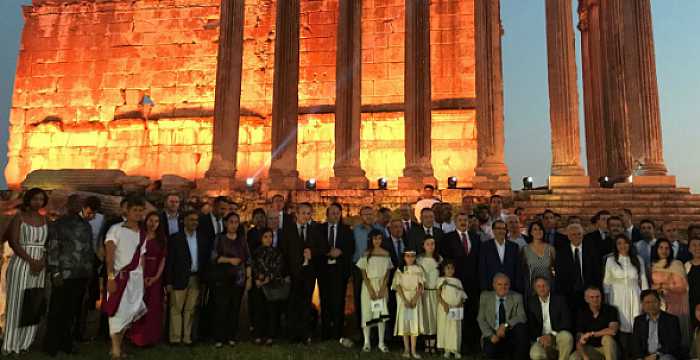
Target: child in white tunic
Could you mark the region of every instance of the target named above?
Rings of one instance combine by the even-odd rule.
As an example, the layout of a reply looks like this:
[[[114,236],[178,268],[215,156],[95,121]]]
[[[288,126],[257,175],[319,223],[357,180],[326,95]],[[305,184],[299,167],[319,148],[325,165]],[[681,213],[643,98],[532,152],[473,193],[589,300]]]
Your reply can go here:
[[[423,333],[423,326],[421,300],[425,281],[425,276],[422,269],[415,263],[416,259],[416,255],[415,251],[405,251],[403,255],[404,261],[404,265],[395,272],[392,287],[396,292],[397,310],[394,335],[399,336],[403,336],[404,346],[404,353],[401,355],[405,358],[413,357],[415,359],[421,358],[416,352],[416,345],[417,337]]]
[[[362,327],[364,338],[363,352],[368,352],[371,350],[370,335],[371,328],[376,326],[378,330],[378,337],[379,341],[378,348],[383,352],[389,352],[384,342],[385,326],[385,321],[389,319],[388,304],[388,280],[390,272],[393,266],[389,252],[382,248],[383,235],[381,231],[374,229],[369,234],[369,247],[364,256],[359,259],[356,265],[361,270],[363,279],[363,285],[361,291],[361,309]]]
[[[449,358],[451,354],[458,359],[462,357],[460,353],[462,333],[462,320],[455,316],[449,316],[450,309],[463,309],[463,304],[467,297],[460,280],[454,276],[455,270],[455,266],[452,261],[448,260],[443,263],[443,269],[444,277],[439,278],[438,283],[438,299],[439,305],[437,311],[437,321],[438,325],[437,338],[437,347],[444,350],[444,357]]]
[[[439,266],[441,259],[435,250],[436,246],[434,238],[425,238],[423,245],[423,254],[417,258],[417,263],[422,269],[425,275],[424,291],[422,297],[421,306],[423,325],[423,333],[425,340],[425,353],[437,353],[435,336],[437,332],[437,283],[439,275]]]

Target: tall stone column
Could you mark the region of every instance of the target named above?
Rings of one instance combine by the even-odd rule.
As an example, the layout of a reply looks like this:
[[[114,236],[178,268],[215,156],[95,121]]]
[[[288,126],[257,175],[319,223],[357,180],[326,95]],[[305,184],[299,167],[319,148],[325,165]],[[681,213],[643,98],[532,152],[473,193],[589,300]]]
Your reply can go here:
[[[575,40],[573,31],[572,4],[570,0],[546,0],[546,15],[549,97],[552,152],[552,165],[549,187],[588,187],[589,179],[585,176],[580,160],[580,145],[577,80],[575,45]]]
[[[268,178],[265,184],[269,190],[290,190],[300,188],[302,184],[297,168],[298,94],[299,71],[300,13],[300,0],[277,1],[276,16],[275,61],[273,92],[273,111],[271,144],[271,161]]]
[[[405,0],[405,23],[406,27],[405,42],[405,167],[403,171],[403,177],[399,178],[399,189],[420,189],[425,184],[436,184],[431,161],[431,88],[430,55],[430,15],[429,0]]]
[[[244,0],[222,0],[220,8],[220,29],[215,100],[215,110],[213,132],[213,149],[212,160],[205,177],[222,182],[229,182],[229,187],[233,185],[236,171],[240,109],[244,16]]]
[[[606,132],[606,142],[608,170],[607,175],[620,179],[628,177],[632,171],[632,165],[630,140],[628,135],[629,125],[629,120],[626,103],[626,93],[624,63],[624,20],[623,0],[601,0],[602,33],[604,68],[604,117]]]
[[[510,181],[507,168],[504,162],[504,123],[503,86],[501,48],[501,42],[502,30],[500,18],[500,0],[475,0],[476,55],[477,120],[477,165],[473,182],[473,188],[496,190],[510,190]]]
[[[330,180],[331,188],[344,189],[367,189],[369,184],[364,172],[361,167],[360,156],[361,98],[361,30],[362,1],[357,0],[339,0],[339,8],[337,38],[336,71],[336,100],[335,123],[335,152],[334,175]]]
[[[630,16],[632,26],[625,29],[630,31],[628,39],[629,58],[635,59],[630,65],[635,67],[629,71],[634,74],[637,87],[636,97],[630,100],[638,111],[630,117],[630,133],[636,140],[638,147],[633,147],[632,152],[634,162],[634,175],[633,182],[637,185],[675,185],[675,177],[667,176],[667,170],[664,162],[662,136],[660,120],[659,99],[656,70],[651,8],[650,0],[626,0],[625,10]]]
[[[602,57],[600,11],[599,0],[579,0],[578,12],[579,16],[579,29],[581,33],[582,65],[584,100],[586,146],[588,174],[592,184],[596,184],[598,178],[607,174],[607,165],[605,131],[603,120],[603,77],[601,65]]]

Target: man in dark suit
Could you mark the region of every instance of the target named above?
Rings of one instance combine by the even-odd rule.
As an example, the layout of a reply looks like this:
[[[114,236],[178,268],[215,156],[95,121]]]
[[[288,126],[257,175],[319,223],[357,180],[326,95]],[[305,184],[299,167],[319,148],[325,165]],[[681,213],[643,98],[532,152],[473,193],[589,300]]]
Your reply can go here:
[[[464,304],[464,317],[462,323],[462,344],[464,353],[472,353],[478,349],[479,328],[476,319],[478,313],[479,283],[479,276],[478,269],[481,241],[477,233],[468,230],[469,224],[469,215],[465,212],[461,212],[455,217],[456,230],[445,234],[439,250],[441,255],[445,259],[449,259],[454,260],[455,266],[455,276],[459,278],[467,295],[467,299]]]
[[[160,225],[168,236],[171,236],[183,230],[183,220],[179,213],[181,201],[180,195],[176,193],[170,193],[165,197],[164,206],[164,210],[160,214]]]
[[[681,332],[678,318],[660,309],[660,296],[656,290],[650,289],[642,291],[641,296],[643,313],[634,319],[632,347],[632,358],[637,359],[647,359],[652,355],[654,359],[663,360],[681,359]]]
[[[634,225],[632,211],[626,208],[622,210],[621,216],[623,221],[625,232],[628,238],[630,238],[633,244],[641,240],[642,240],[642,235],[639,227]]]
[[[687,245],[682,243],[679,241],[680,237],[677,230],[677,225],[672,222],[664,222],[661,226],[662,238],[665,238],[671,242],[673,253],[674,259],[678,260],[684,263],[692,259],[692,255],[690,253]],[[652,259],[656,261],[657,257],[656,246],[654,246],[652,250]]]
[[[568,240],[566,236],[558,231],[558,221],[555,213],[551,209],[546,209],[543,213],[544,239],[546,242],[555,247],[568,243]]]
[[[514,359],[527,359],[527,350],[528,346],[526,316],[522,296],[516,292],[510,291],[510,280],[504,273],[497,273],[493,278],[492,288],[495,290],[481,292],[479,310],[477,320],[480,327],[484,353],[488,359],[507,357]]]
[[[404,230],[404,234],[408,234],[411,228],[420,226],[417,222],[413,220],[413,214],[410,203],[405,203],[400,206],[399,210],[400,220],[402,224]]]
[[[321,253],[319,242],[326,239],[319,234],[318,225],[312,222],[312,206],[308,203],[300,203],[297,208],[296,221],[292,223],[288,223],[283,227],[281,249],[285,261],[285,266],[291,277],[291,288],[288,303],[287,322],[289,329],[289,335],[293,341],[310,344],[312,327],[311,318],[311,302],[316,280],[316,260]]]
[[[416,227],[412,227],[409,231],[407,236],[409,245],[410,248],[420,254],[423,252],[423,241],[428,237],[435,239],[436,247],[439,248],[443,235],[442,231],[435,223],[435,216],[433,210],[430,208],[424,208],[421,212],[421,224]]]
[[[352,257],[355,246],[352,230],[342,222],[342,208],[340,204],[334,202],[326,209],[326,222],[319,226],[321,238],[327,241],[319,241],[320,253],[318,257],[319,275],[319,287],[321,306],[323,340],[341,340],[343,334],[345,299],[348,281],[351,275],[352,263]]]
[[[261,245],[261,240],[262,232],[267,226],[267,216],[265,212],[262,208],[257,208],[253,210],[252,219],[253,227],[248,230],[246,238],[248,244],[249,250],[251,254]]]
[[[194,211],[188,211],[183,214],[184,225],[183,230],[173,235],[168,244],[168,255],[166,259],[165,278],[165,283],[170,299],[169,317],[170,321],[169,340],[171,344],[192,344],[193,339],[192,335],[196,309],[200,291],[201,276],[204,265],[209,261],[210,255],[207,242],[198,229],[199,215]]]
[[[284,196],[280,194],[274,194],[271,200],[271,205],[270,214],[277,214],[278,218],[278,225],[279,229],[283,228],[285,224],[293,224],[294,222],[293,216],[286,213],[286,204]]]
[[[609,211],[605,210],[601,210],[594,215],[591,219],[592,224],[594,224],[596,228],[595,230],[585,235],[584,238],[587,242],[593,244],[598,249],[600,256],[604,256],[612,252],[614,248],[614,242],[608,232],[607,222],[611,215]]]
[[[548,280],[542,277],[537,277],[534,282],[535,295],[528,298],[527,317],[530,339],[533,343],[530,349],[530,359],[537,360],[547,360],[551,354],[559,354],[553,358],[567,359],[573,350],[574,342],[572,334],[571,314],[564,297],[551,294]]]
[[[389,224],[389,238],[384,240],[382,247],[387,250],[390,254],[393,266],[389,273],[388,284],[392,284],[395,271],[403,264],[403,254],[404,250],[408,249],[408,242],[405,237],[403,223],[403,221],[398,219],[393,219]],[[394,340],[393,332],[396,316],[397,307],[396,298],[396,292],[389,287],[388,307],[389,313],[389,319],[386,327],[385,338]]]
[[[565,297],[575,320],[575,314],[577,314],[586,305],[584,301],[584,293],[585,289],[591,286],[602,287],[602,265],[601,258],[592,239],[583,239],[583,227],[579,224],[574,224],[567,226],[567,232],[569,241],[566,245],[561,244],[556,249],[557,258],[555,264],[555,274],[557,275],[555,279],[555,293]]]
[[[492,230],[495,238],[481,244],[479,258],[479,273],[481,290],[491,290],[494,274],[501,273],[506,275],[512,280],[514,291],[522,292],[523,286],[522,272],[519,267],[519,246],[513,242],[506,241],[505,237],[507,232],[505,223],[501,220],[495,220],[492,225]]]

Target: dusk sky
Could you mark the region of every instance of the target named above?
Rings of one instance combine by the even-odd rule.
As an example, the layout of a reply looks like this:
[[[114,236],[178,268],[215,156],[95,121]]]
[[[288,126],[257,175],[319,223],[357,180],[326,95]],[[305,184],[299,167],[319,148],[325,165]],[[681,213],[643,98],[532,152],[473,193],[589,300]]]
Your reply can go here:
[[[534,176],[536,185],[544,185],[551,164],[547,76],[544,0],[502,0],[502,15],[505,34],[503,41],[503,57],[505,94],[506,160],[515,190],[522,186],[521,177]],[[661,107],[662,129],[664,137],[664,154],[669,173],[678,176],[678,186],[690,186],[696,192],[700,192],[700,161],[696,156],[700,155],[700,68],[697,64],[700,57],[700,39],[697,28],[700,11],[700,1],[688,0],[654,0],[652,3]],[[0,113],[0,159],[3,170],[6,162],[8,117],[21,30],[23,25],[21,5],[30,3],[30,0],[0,0],[0,13],[4,17],[0,24]],[[581,144],[586,145],[581,123]],[[577,56],[581,55],[577,36]],[[0,187],[4,187],[4,177],[0,177]],[[585,148],[582,148],[582,158],[585,162]],[[581,71],[579,60],[579,80]]]

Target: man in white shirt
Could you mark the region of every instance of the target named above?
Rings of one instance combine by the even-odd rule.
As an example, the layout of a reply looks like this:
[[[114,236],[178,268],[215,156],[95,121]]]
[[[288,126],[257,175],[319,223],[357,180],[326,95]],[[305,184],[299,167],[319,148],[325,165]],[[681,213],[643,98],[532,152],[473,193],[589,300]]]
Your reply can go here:
[[[276,214],[278,218],[277,224],[279,229],[281,229],[285,225],[285,221],[288,221],[291,225],[291,220],[285,212],[285,205],[286,205],[284,196],[280,194],[275,194],[271,200],[271,207],[270,214]]]
[[[180,195],[173,193],[166,195],[164,203],[164,210],[161,216],[161,222],[164,229],[166,229],[168,236],[171,236],[182,230],[182,220],[180,217],[179,211],[181,202]]]
[[[527,310],[528,324],[532,344],[530,348],[530,359],[537,360],[545,360],[549,358],[568,359],[573,349],[572,325],[570,312],[564,297],[551,294],[549,282],[544,278],[538,276],[534,281],[535,295],[529,298]]]
[[[453,220],[452,205],[448,203],[440,203],[437,207],[439,210],[440,217],[439,221],[441,229],[444,233],[455,231],[456,227]]]
[[[508,230],[507,240],[516,243],[519,247],[521,249],[528,245],[524,235],[521,232],[521,228],[518,216],[514,215],[507,215],[506,218],[506,223]]]
[[[435,187],[432,185],[428,184],[424,186],[422,197],[415,205],[414,211],[416,220],[421,218],[421,211],[426,208],[431,208],[436,203],[441,202],[434,197],[434,193]]]

